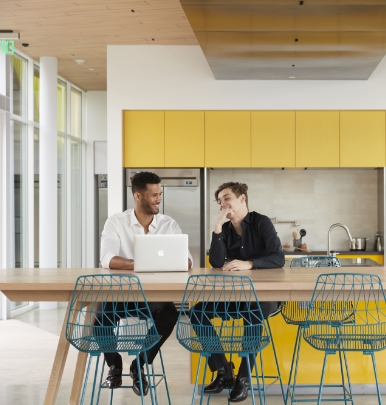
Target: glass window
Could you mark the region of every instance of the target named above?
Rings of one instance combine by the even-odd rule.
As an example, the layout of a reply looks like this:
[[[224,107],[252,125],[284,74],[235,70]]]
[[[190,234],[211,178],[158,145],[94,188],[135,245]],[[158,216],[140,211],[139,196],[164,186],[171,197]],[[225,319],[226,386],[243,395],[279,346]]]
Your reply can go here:
[[[11,121],[11,132],[13,136],[14,162],[14,218],[15,240],[15,267],[18,268],[28,267],[27,262],[28,255],[27,248],[27,169],[26,165],[27,159],[27,126],[23,124],[13,121]],[[28,305],[28,302],[11,302],[11,310],[27,305]]]
[[[71,88],[71,135],[80,138],[82,137],[82,93],[74,88]]]
[[[61,80],[59,78],[58,81],[57,87],[58,91],[57,93],[58,101],[58,130],[62,132],[66,132],[66,120],[67,114],[66,116],[67,111],[66,107],[67,99],[67,84]]]
[[[67,260],[66,259],[66,190],[66,139],[58,135],[58,180],[57,184],[58,214],[58,267],[66,267]]]
[[[82,172],[81,168],[82,164],[82,144],[75,141],[71,141],[71,267],[76,268],[82,266],[82,188]]]
[[[23,58],[16,55],[10,55],[11,67],[11,87],[12,85],[11,93],[12,101],[11,108],[12,108],[11,112],[16,115],[26,118],[27,116],[27,61]]]
[[[23,124],[13,121],[11,121],[11,130],[13,134],[14,144],[14,197],[15,227],[15,266],[18,268],[26,267],[27,252],[26,251],[26,214],[27,180],[26,176],[27,148],[27,126]]]
[[[39,122],[40,107],[40,103],[39,99],[40,95],[40,69],[38,66],[34,65],[34,85],[33,83],[34,89],[34,122]]]

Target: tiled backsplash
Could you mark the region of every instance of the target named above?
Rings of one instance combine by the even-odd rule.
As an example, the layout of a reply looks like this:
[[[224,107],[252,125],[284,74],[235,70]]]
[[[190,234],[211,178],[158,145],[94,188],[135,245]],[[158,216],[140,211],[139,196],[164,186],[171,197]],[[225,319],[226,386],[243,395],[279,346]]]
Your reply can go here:
[[[283,244],[288,243],[292,245],[292,232],[296,230],[305,229],[307,233],[303,240],[311,250],[326,250],[328,229],[332,224],[340,222],[348,227],[353,237],[368,237],[367,250],[372,250],[378,225],[377,169],[314,169],[302,170],[288,169],[284,170],[276,169],[214,169],[208,171],[207,218],[207,244],[209,248],[212,233],[219,209],[218,205],[214,200],[214,192],[220,184],[230,181],[236,181],[246,183],[248,187],[249,210],[258,212],[271,218],[276,217],[280,220],[298,221],[299,227],[294,227],[290,224],[275,224],[276,229]],[[334,228],[331,234],[331,250],[342,249],[349,250],[349,241],[343,228]]]

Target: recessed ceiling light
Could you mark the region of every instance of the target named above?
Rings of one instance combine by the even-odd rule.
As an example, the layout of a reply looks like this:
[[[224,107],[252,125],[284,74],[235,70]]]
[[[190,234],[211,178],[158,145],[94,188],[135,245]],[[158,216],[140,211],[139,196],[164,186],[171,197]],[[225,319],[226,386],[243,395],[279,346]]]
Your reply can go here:
[[[90,71],[93,71],[95,69],[93,68],[89,68]]]
[[[289,79],[295,79],[295,76],[289,76]]]
[[[85,61],[86,60],[78,59],[74,61],[79,65],[82,65]]]

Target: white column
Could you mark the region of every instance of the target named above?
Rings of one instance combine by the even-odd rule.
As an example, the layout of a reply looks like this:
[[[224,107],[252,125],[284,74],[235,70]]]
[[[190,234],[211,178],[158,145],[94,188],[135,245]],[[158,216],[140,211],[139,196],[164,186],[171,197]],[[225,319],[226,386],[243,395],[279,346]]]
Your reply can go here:
[[[40,194],[39,203],[39,254],[40,268],[57,268],[57,168],[57,133],[58,129],[57,104],[57,57],[40,57],[40,131],[39,142],[40,146],[39,150],[40,154],[39,159],[39,190]],[[44,309],[55,309],[57,306],[57,302],[41,303],[39,308]]]
[[[11,183],[9,170],[12,163],[10,156],[10,115],[9,58],[7,55],[0,53],[0,268],[14,267],[12,251],[14,247],[14,235],[12,232],[12,221],[13,217]],[[10,316],[10,301],[0,292],[0,319],[7,320]]]

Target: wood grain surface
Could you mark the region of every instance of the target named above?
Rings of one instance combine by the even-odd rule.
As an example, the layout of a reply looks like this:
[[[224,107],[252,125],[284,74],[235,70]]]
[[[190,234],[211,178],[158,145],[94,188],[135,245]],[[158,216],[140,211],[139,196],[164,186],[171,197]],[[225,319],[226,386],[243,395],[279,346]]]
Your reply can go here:
[[[12,301],[22,300],[27,301],[68,301],[73,290],[77,277],[82,275],[103,274],[133,274],[138,276],[145,291],[146,296],[149,301],[181,301],[187,280],[190,275],[205,274],[224,274],[221,269],[193,269],[188,272],[138,273],[130,271],[120,271],[104,269],[82,268],[65,268],[43,269],[37,268],[33,269],[4,269],[0,271],[0,290]],[[377,267],[346,267],[339,271],[335,268],[284,268],[247,271],[227,273],[228,274],[250,276],[253,281],[258,297],[260,301],[275,301],[304,300],[310,298],[318,275],[322,273],[334,273],[339,272],[350,273],[376,274],[380,277],[385,288],[386,280],[385,266]]]

